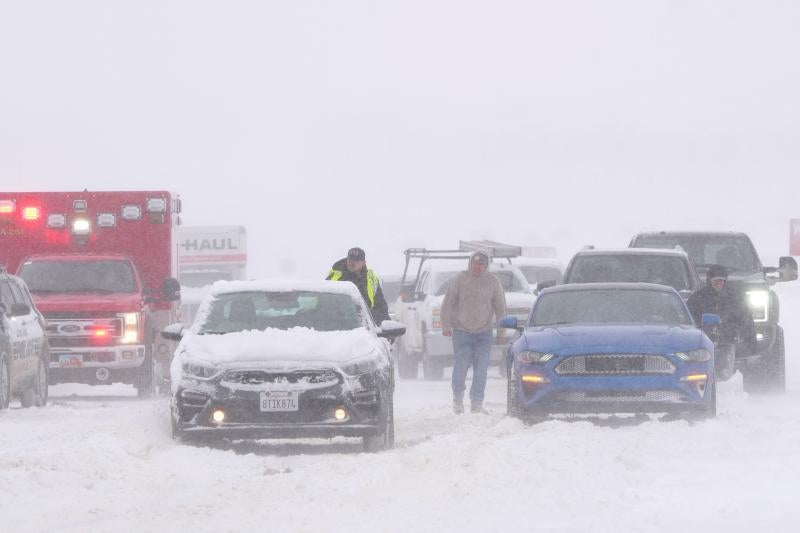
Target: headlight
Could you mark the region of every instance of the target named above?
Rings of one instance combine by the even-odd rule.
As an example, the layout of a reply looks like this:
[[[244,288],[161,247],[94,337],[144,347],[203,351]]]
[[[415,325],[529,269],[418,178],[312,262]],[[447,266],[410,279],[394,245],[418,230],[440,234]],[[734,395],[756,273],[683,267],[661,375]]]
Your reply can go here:
[[[683,352],[676,352],[675,355],[679,358],[685,361],[705,362],[711,360],[711,353],[704,349],[699,349]]]
[[[368,359],[362,359],[352,362],[347,363],[341,366],[341,370],[346,374],[350,376],[357,376],[375,371],[378,367],[377,361],[373,357]]]
[[[746,292],[748,306],[750,308],[754,321],[766,321],[768,317],[769,296],[769,292],[764,290],[754,290]]]
[[[183,361],[182,368],[184,377],[192,379],[205,380],[209,380],[214,378],[220,374],[222,371],[212,364],[196,361]]]
[[[135,312],[130,313],[122,313],[118,315],[123,319],[124,329],[121,342],[124,344],[131,344],[139,342],[140,336],[139,322],[140,323],[139,313]]]
[[[527,363],[541,364],[546,362],[553,358],[554,354],[550,353],[546,353],[533,351],[525,351],[519,353],[516,357],[520,362]]]

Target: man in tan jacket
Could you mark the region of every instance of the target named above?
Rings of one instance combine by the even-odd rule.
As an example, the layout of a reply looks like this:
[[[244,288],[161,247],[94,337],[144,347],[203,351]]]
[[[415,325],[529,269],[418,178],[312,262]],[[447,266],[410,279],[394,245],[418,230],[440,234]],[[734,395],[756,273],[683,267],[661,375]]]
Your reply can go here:
[[[457,275],[450,282],[441,309],[442,332],[446,336],[452,336],[454,355],[454,363],[452,375],[453,407],[455,413],[460,414],[464,412],[463,398],[467,372],[473,366],[473,377],[470,391],[471,413],[485,413],[483,402],[492,342],[492,332],[498,320],[506,314],[505,294],[498,278],[488,271],[489,258],[485,252],[477,251],[470,258],[468,270]]]

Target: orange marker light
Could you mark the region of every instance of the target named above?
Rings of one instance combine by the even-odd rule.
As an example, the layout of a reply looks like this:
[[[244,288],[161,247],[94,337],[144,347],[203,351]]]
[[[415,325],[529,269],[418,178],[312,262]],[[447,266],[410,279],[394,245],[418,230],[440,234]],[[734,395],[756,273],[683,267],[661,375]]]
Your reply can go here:
[[[547,379],[541,376],[535,375],[522,375],[521,379],[523,383],[540,384],[547,383],[548,381]]]
[[[26,207],[23,209],[22,216],[24,220],[32,221],[40,219],[40,209],[37,207],[30,206],[32,207]]]
[[[689,375],[682,379],[688,382],[703,382],[708,380],[708,375],[706,374],[693,374],[695,375]]]
[[[94,332],[96,337],[105,337],[108,335],[108,331],[107,330],[99,329]]]

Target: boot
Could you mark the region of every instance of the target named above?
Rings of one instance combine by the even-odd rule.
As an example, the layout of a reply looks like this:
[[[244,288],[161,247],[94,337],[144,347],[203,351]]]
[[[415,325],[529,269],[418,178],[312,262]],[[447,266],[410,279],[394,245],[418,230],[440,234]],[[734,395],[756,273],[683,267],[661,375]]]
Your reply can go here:
[[[463,414],[464,412],[464,408],[463,399],[454,397],[453,400],[453,410],[455,414]]]
[[[488,411],[484,409],[482,402],[473,402],[471,405],[471,413],[476,414],[488,414]]]

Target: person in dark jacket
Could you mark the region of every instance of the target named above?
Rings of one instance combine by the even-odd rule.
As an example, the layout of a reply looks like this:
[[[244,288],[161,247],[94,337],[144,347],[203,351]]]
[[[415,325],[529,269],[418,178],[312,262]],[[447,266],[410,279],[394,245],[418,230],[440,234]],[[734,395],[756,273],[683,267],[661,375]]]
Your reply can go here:
[[[349,250],[347,256],[334,263],[326,279],[336,281],[349,281],[355,284],[369,307],[374,320],[379,326],[385,320],[389,319],[388,306],[383,294],[377,274],[366,266],[364,250],[355,246]]]
[[[744,295],[727,284],[728,273],[726,268],[721,265],[712,265],[707,274],[707,285],[696,292],[688,299],[687,304],[697,324],[702,324],[702,313],[712,313],[720,316],[721,320],[720,333],[720,341],[727,343],[735,342],[737,335],[746,346],[754,351],[756,342],[753,318],[746,304]]]

